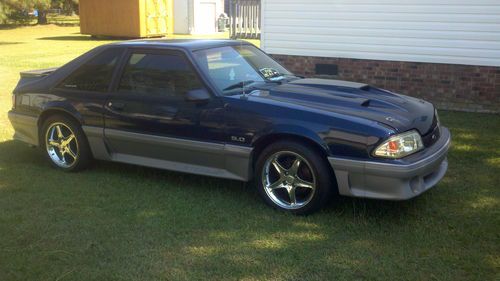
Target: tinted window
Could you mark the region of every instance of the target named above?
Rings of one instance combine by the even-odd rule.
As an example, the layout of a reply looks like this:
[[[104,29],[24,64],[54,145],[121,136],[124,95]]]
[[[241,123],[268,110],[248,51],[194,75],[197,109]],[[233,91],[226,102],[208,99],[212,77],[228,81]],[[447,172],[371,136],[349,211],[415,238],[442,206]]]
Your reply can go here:
[[[200,81],[186,59],[182,55],[159,54],[152,54],[136,53],[132,54],[125,68],[120,82],[119,89],[123,91],[129,91],[140,94],[144,94],[166,96],[182,96],[189,90],[202,88]]]
[[[123,49],[108,49],[84,64],[63,81],[61,85],[59,85],[60,88],[84,90],[87,91],[92,91],[103,92],[107,91],[111,81],[114,68],[122,53],[123,53]]]
[[[287,70],[259,49],[250,45],[242,45],[240,46],[228,46],[201,50],[195,52],[195,57],[202,70],[205,71],[217,87],[225,94],[231,94],[232,92],[241,90],[241,87],[232,88],[235,86],[241,84],[263,83],[267,80],[272,81],[277,81],[293,75]]]

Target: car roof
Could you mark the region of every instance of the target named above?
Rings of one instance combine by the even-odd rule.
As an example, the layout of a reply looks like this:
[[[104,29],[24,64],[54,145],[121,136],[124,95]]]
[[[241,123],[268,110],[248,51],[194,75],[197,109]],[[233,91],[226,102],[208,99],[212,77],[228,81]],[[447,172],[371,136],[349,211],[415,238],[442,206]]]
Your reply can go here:
[[[146,47],[144,48],[152,47],[159,48],[163,47],[168,48],[178,48],[185,49],[190,51],[227,46],[246,45],[250,44],[247,42],[242,40],[220,39],[142,39],[138,40],[133,40],[120,42],[112,44],[113,45],[129,46],[140,47]]]

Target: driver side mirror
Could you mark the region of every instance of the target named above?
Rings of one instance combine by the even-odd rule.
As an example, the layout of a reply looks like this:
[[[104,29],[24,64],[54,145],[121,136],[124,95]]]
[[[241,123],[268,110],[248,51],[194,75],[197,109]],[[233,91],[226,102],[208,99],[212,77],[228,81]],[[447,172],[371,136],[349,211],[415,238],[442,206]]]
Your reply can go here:
[[[209,92],[204,88],[199,88],[201,89],[197,89],[191,90],[187,92],[185,97],[186,101],[190,102],[201,103],[207,102],[210,100],[211,96]]]

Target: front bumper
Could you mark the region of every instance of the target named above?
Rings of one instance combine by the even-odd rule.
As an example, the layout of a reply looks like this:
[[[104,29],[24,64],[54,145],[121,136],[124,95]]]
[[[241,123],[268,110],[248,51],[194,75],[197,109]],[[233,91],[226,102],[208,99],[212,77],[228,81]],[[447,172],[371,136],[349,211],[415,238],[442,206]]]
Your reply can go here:
[[[393,200],[404,200],[417,196],[435,185],[442,179],[448,168],[447,155],[451,142],[451,136],[449,131],[446,127],[441,127],[441,137],[436,143],[422,151],[399,160],[387,161],[363,161],[344,158],[329,157],[328,159],[335,173],[340,194],[349,196]]]

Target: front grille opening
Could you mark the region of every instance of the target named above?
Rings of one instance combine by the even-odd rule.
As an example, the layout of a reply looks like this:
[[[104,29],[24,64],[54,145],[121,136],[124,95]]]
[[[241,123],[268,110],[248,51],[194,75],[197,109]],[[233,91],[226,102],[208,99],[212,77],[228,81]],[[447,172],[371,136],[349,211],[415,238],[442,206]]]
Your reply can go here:
[[[425,147],[429,147],[436,143],[440,137],[440,128],[439,128],[436,116],[434,116],[432,124],[430,129],[428,133],[422,136],[422,140]]]

